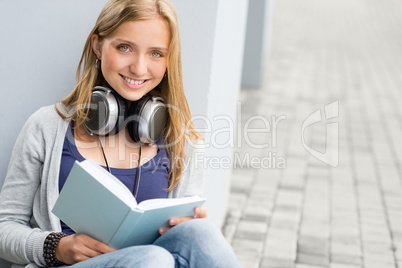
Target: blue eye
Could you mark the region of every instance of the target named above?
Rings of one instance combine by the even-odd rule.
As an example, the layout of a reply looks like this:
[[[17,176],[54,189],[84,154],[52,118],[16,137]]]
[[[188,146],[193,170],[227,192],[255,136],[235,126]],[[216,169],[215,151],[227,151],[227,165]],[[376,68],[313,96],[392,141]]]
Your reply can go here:
[[[128,52],[130,50],[128,46],[124,45],[120,45],[122,46],[119,46],[119,50],[123,52]]]

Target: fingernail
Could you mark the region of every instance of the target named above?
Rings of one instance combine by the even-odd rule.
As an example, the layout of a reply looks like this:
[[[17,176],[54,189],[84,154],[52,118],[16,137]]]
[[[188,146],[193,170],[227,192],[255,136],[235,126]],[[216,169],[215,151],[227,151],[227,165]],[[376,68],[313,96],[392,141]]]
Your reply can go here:
[[[195,212],[196,214],[200,213],[200,208],[196,207],[198,208],[195,208]]]
[[[170,225],[175,225],[177,223],[175,219],[171,219],[170,221]]]
[[[166,231],[167,230],[163,228],[159,230],[160,235],[161,234],[164,234]]]

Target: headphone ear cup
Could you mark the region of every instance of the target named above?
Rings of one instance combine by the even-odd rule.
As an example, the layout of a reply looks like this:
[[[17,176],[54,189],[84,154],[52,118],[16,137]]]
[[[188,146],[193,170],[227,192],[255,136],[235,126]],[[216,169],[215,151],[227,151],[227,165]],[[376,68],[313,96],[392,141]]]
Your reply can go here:
[[[146,95],[137,101],[132,103],[128,112],[127,122],[128,120],[127,126],[129,134],[131,138],[134,142],[154,144],[161,136],[166,125],[167,117],[167,108],[165,103],[162,98],[158,97],[153,97],[149,95]]]
[[[84,122],[84,126],[91,135],[96,134],[102,136],[115,135],[123,128],[127,112],[127,105],[125,100],[113,90],[104,87],[98,86],[93,89],[90,105],[88,111],[88,119]]]
[[[120,132],[125,126],[125,122],[127,115],[128,112],[127,101],[116,92],[113,90],[111,90],[111,92],[114,96],[116,99],[118,107],[119,113],[118,111],[117,119],[116,123],[114,127],[109,133],[108,135],[114,135]]]

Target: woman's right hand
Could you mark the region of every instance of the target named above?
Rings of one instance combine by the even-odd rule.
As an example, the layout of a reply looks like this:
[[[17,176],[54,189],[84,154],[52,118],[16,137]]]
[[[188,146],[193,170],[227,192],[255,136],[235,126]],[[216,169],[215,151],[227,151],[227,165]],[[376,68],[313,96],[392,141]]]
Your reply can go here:
[[[88,259],[94,257],[116,250],[105,244],[86,235],[82,234],[73,234],[61,238],[56,248],[56,258],[60,261],[68,265],[71,265]]]

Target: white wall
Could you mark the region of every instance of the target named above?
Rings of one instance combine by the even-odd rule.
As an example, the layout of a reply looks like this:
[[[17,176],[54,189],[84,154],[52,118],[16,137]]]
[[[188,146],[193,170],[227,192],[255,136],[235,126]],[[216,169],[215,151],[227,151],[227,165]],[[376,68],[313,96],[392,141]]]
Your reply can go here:
[[[194,121],[197,127],[204,129],[203,133],[208,147],[206,151],[206,158],[207,163],[205,193],[208,200],[206,206],[210,219],[220,227],[224,221],[230,186],[229,178],[231,171],[224,161],[232,158],[232,147],[230,143],[233,139],[233,133],[229,133],[230,124],[235,122],[235,108],[237,96],[240,89],[241,75],[248,1],[244,0],[212,0],[208,1],[202,0],[173,0],[177,8],[180,24],[183,49],[184,84],[192,113],[193,118],[206,117],[211,125],[208,130],[206,121],[198,119]],[[212,163],[214,161],[221,161],[220,165]]]

